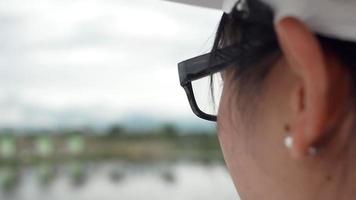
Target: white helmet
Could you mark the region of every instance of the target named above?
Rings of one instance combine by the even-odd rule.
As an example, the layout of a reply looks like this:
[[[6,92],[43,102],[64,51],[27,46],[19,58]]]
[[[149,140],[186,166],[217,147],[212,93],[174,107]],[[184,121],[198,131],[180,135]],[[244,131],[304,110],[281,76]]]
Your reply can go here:
[[[317,33],[334,38],[342,39],[343,40],[356,41],[356,0],[259,0],[270,6],[274,11],[276,17],[275,20],[276,22],[287,16],[293,16],[306,23],[310,29]],[[229,13],[238,2],[242,4],[250,0],[169,0],[172,1],[186,3],[199,6],[213,8],[221,10],[227,13]]]

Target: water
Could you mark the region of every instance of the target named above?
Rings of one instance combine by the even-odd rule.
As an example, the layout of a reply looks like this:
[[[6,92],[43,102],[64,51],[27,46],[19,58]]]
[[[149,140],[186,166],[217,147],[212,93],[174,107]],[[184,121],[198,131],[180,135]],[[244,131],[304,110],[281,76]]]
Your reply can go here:
[[[44,163],[29,167],[18,167],[4,166],[0,167],[0,182],[1,186],[0,195],[0,199],[9,200],[95,200],[103,199],[110,200],[118,199],[127,200],[193,200],[231,200],[238,199],[226,168],[220,163],[180,162],[168,163],[170,162],[132,163],[119,161],[103,162],[92,162],[86,163],[73,161],[68,163],[60,165],[56,165]]]

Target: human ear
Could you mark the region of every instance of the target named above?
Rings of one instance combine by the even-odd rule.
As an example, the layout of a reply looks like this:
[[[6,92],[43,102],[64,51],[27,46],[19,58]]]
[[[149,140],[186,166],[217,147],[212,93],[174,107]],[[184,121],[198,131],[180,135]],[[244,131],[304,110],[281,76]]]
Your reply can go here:
[[[291,130],[293,139],[292,154],[294,157],[299,159],[308,155],[308,151],[323,138],[326,137],[327,131],[329,127],[335,120],[336,111],[339,110],[342,103],[337,102],[341,99],[335,100],[335,98],[347,99],[344,94],[337,88],[345,88],[344,85],[338,87],[334,87],[335,84],[344,84],[342,77],[345,77],[345,73],[333,64],[330,60],[329,56],[323,48],[314,33],[310,31],[306,24],[295,18],[291,17],[287,17],[282,19],[277,23],[276,27],[278,39],[288,66],[298,77],[300,81],[299,85],[292,91],[295,101],[291,102],[297,104],[295,114],[295,119],[291,124]]]

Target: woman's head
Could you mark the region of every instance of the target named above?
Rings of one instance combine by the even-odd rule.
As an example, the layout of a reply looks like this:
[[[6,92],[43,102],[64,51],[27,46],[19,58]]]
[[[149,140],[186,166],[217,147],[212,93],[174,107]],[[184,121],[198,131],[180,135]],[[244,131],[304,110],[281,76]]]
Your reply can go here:
[[[239,192],[243,200],[266,199],[276,200],[283,199],[356,199],[354,187],[356,183],[356,158],[356,143],[354,130],[355,125],[356,69],[356,41],[356,22],[353,10],[356,6],[356,1],[308,0],[224,0],[228,6],[237,1],[231,12],[224,13],[220,24],[212,52],[183,62],[178,65],[181,84],[187,93],[189,101],[194,113],[201,118],[214,121],[217,119],[219,138],[227,165]],[[218,72],[223,76],[223,90],[217,116],[201,109],[205,106],[197,101],[197,90],[193,89],[194,81]],[[217,84],[211,81],[210,86],[215,89]],[[220,93],[212,91],[213,98]],[[316,151],[316,155],[310,154]]]
[[[355,123],[354,116],[354,102],[356,79],[356,64],[353,60],[356,56],[356,43],[334,39],[313,33],[305,23],[293,17],[286,17],[274,24],[273,11],[270,7],[257,0],[249,0],[248,4],[249,10],[248,16],[234,8],[230,14],[225,14],[219,28],[213,51],[230,45],[252,43],[277,40],[279,45],[269,52],[263,55],[245,57],[238,63],[253,63],[249,65],[242,65],[234,64],[222,72],[224,81],[224,89],[220,103],[218,122],[219,137],[227,164],[242,199],[350,199],[353,192],[352,184],[349,189],[347,184],[354,183],[352,170],[356,165],[356,159],[352,158],[356,150],[356,146],[352,130]],[[292,149],[285,148],[284,141],[289,135],[294,139]],[[317,148],[319,152],[315,157],[308,154],[310,148]]]

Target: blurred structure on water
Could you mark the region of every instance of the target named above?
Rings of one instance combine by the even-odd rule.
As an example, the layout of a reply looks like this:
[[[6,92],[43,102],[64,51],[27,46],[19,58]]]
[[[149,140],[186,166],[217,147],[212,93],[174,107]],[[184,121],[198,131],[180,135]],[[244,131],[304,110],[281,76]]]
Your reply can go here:
[[[0,149],[1,157],[6,159],[10,159],[15,157],[16,155],[16,150],[17,146],[16,141],[14,136],[9,134],[5,134],[7,135],[0,135]]]

